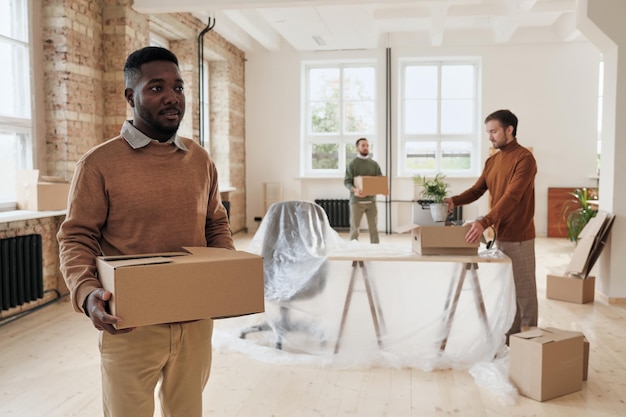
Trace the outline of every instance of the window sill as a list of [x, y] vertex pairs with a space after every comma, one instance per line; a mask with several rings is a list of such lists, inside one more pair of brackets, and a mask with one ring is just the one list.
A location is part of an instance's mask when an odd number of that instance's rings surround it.
[[8, 211], [0, 212], [0, 223], [4, 223], [20, 221], [42, 218], [51, 217], [64, 216], [67, 214], [67, 210], [49, 211], [40, 211], [18, 210], [12, 210]]

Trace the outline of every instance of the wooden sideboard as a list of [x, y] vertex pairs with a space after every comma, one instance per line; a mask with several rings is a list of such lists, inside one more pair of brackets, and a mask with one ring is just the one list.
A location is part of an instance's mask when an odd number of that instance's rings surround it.
[[[548, 209], [547, 232], [547, 237], [567, 237], [567, 226], [563, 218], [563, 209], [565, 202], [576, 199], [570, 194], [577, 188], [584, 188], [582, 187], [552, 187], [548, 189]], [[572, 210], [581, 206], [572, 203], [571, 208]], [[594, 188], [589, 188], [589, 190], [598, 191]]]

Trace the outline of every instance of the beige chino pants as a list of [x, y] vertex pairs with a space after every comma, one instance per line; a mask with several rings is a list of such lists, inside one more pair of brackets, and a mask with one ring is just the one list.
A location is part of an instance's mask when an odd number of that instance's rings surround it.
[[154, 392], [158, 382], [161, 381], [159, 394], [163, 417], [202, 417], [202, 393], [209, 377], [211, 362], [211, 340], [213, 325], [212, 320], [199, 320], [191, 322], [139, 327], [126, 334], [113, 335], [103, 332], [100, 338], [103, 404], [105, 417], [154, 417]]

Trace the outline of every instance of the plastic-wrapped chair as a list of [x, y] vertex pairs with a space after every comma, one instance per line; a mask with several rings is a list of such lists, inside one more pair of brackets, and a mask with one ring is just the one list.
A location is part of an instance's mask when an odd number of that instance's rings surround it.
[[283, 201], [271, 205], [250, 244], [248, 251], [262, 255], [264, 263], [265, 300], [279, 305], [279, 317], [275, 320], [247, 328], [240, 333], [240, 337], [244, 338], [252, 332], [273, 330], [276, 336], [276, 348], [282, 349], [282, 335], [289, 332], [301, 332], [312, 333], [309, 324], [295, 321], [290, 318], [290, 302], [314, 297], [324, 289], [326, 282], [328, 238], [332, 241], [339, 237], [327, 231], [335, 232], [330, 227], [326, 213], [321, 206], [309, 201]]

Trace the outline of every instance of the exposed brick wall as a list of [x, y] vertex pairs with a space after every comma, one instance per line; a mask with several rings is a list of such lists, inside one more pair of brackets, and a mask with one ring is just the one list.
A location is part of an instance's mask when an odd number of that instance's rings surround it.
[[[181, 71], [184, 78], [187, 103], [186, 115], [178, 133], [199, 141], [197, 37], [206, 24], [187, 14], [178, 14], [151, 16], [138, 13], [131, 8], [132, 0], [41, 0], [42, 29], [45, 115], [46, 170], [48, 175], [58, 175], [71, 178], [78, 159], [91, 148], [119, 134], [122, 123], [133, 115], [124, 98], [123, 65], [129, 53], [148, 44], [152, 23], [162, 21], [177, 27], [176, 34], [171, 36], [170, 47], [179, 58]], [[211, 97], [215, 99], [211, 106], [218, 106], [211, 117], [212, 137], [212, 154], [216, 161], [222, 182], [232, 185], [237, 190], [230, 195], [231, 207], [231, 230], [238, 231], [246, 228], [244, 128], [244, 67], [245, 57], [243, 53], [212, 30], [203, 37], [206, 56], [217, 64], [213, 67], [219, 72], [211, 75]], [[53, 218], [0, 224], [0, 237], [36, 233], [43, 234], [45, 271], [44, 290], [50, 299], [52, 290], [67, 292], [59, 272], [56, 234], [62, 218]], [[38, 303], [31, 303], [21, 308], [31, 308]]]
[[[165, 16], [151, 16], [138, 13], [132, 9], [130, 0], [109, 0], [99, 1], [79, 0], [71, 2], [47, 0], [43, 2], [44, 63], [46, 106], [46, 133], [48, 173], [70, 178], [77, 160], [90, 148], [118, 134], [123, 121], [133, 116], [123, 97], [124, 85], [122, 69], [128, 53], [148, 44], [151, 19], [169, 19], [168, 23], [175, 22], [187, 31], [186, 39], [171, 39], [170, 48], [179, 57], [181, 72], [186, 82], [187, 109], [179, 134], [199, 140], [197, 37], [206, 24], [187, 14], [173, 14]], [[244, 54], [213, 30], [204, 35], [205, 50], [216, 65], [211, 65], [211, 96], [213, 100], [211, 119], [211, 153], [216, 161], [221, 181], [234, 187], [236, 191], [231, 194], [231, 230], [238, 231], [246, 228], [245, 169]]]

